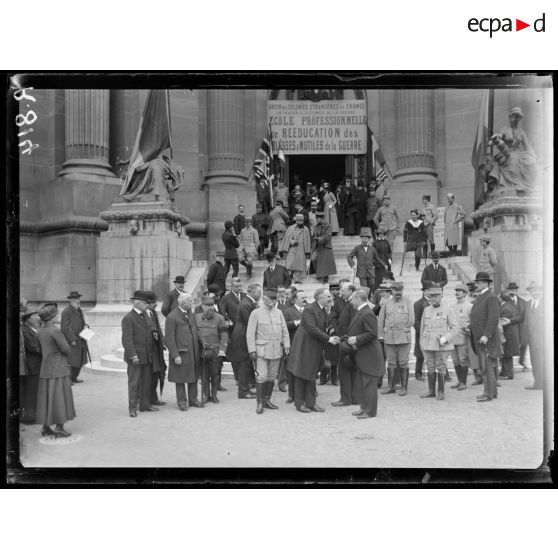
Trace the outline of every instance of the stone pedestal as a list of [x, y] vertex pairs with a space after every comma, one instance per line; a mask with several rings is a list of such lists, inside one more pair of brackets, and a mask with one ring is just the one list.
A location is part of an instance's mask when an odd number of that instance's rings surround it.
[[187, 236], [184, 229], [189, 220], [165, 201], [114, 202], [108, 210], [101, 213], [99, 217], [108, 223], [108, 230], [101, 233], [97, 243], [97, 306], [87, 314], [87, 321], [96, 334], [91, 341], [90, 349], [94, 359], [120, 344], [122, 316], [131, 309], [130, 296], [138, 289], [154, 291], [160, 301], [172, 286], [172, 281], [176, 275], [187, 275], [192, 265], [192, 243]]
[[[478, 262], [480, 247], [479, 237], [487, 233], [491, 237], [490, 244], [497, 253], [498, 261], [495, 276], [495, 290], [499, 290], [511, 281], [515, 281], [520, 286], [520, 293], [526, 294], [526, 287], [533, 281], [541, 282], [543, 277], [543, 254], [544, 240], [542, 216], [543, 210], [542, 196], [525, 196], [521, 197], [507, 192], [486, 204], [470, 215], [480, 228], [473, 232], [468, 240], [468, 247], [474, 263]], [[482, 227], [483, 222], [487, 228], [486, 233]]]

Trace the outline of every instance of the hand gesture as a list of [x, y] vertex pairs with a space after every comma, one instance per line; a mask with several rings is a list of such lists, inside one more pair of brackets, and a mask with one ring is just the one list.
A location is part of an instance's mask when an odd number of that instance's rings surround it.
[[488, 341], [488, 338], [486, 336], [482, 336], [479, 341], [480, 344], [482, 345], [486, 345]]
[[349, 345], [355, 345], [357, 341], [356, 338], [356, 336], [350, 336], [347, 341]]

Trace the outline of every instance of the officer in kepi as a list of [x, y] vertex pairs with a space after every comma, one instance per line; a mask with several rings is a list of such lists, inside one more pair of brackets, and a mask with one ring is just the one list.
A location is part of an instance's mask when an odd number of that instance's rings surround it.
[[203, 368], [203, 384], [202, 388], [203, 392], [203, 397], [202, 401], [210, 401], [214, 403], [220, 403], [217, 395], [219, 380], [219, 374], [222, 364], [222, 358], [225, 357], [228, 341], [228, 326], [223, 316], [214, 309], [215, 301], [214, 294], [206, 293], [202, 299], [202, 312], [195, 314], [195, 319], [198, 330], [198, 337], [200, 345], [201, 365]]

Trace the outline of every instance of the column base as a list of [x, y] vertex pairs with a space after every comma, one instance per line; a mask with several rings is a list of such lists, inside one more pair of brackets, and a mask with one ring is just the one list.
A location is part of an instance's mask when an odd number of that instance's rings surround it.
[[111, 166], [105, 160], [89, 159], [71, 159], [62, 164], [63, 169], [59, 174], [59, 176], [64, 176], [72, 174], [99, 175], [97, 176], [115, 177], [115, 173], [113, 171]]

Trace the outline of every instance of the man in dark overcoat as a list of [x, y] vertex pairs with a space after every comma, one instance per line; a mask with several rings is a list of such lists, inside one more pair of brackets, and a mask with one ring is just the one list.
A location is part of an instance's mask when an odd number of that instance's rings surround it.
[[178, 297], [184, 290], [185, 279], [184, 276], [176, 276], [174, 282], [174, 288], [167, 293], [163, 302], [161, 309], [161, 313], [166, 317], [170, 314], [171, 311], [178, 307]]
[[[221, 314], [225, 319], [228, 326], [228, 334], [229, 342], [226, 359], [230, 361], [231, 340], [233, 328], [237, 318], [238, 307], [242, 299], [246, 298], [246, 293], [242, 291], [242, 285], [241, 280], [238, 276], [232, 279], [231, 286], [231, 290], [226, 295], [222, 297], [219, 303], [219, 309]], [[231, 362], [235, 381], [238, 382], [238, 363]]]
[[207, 285], [217, 285], [220, 290], [220, 297], [226, 292], [226, 279], [224, 263], [224, 251], [218, 251], [215, 256], [215, 262], [211, 264], [208, 270], [207, 279]]
[[350, 303], [356, 312], [347, 329], [347, 340], [340, 343], [340, 353], [352, 351], [358, 372], [361, 376], [363, 389], [362, 402], [359, 410], [352, 414], [359, 419], [363, 419], [375, 417], [377, 412], [377, 400], [378, 380], [383, 374], [384, 370], [383, 355], [378, 339], [378, 331], [377, 320], [368, 304], [367, 293], [361, 289], [352, 294]]
[[82, 296], [78, 291], [72, 291], [68, 297], [69, 305], [61, 312], [61, 323], [60, 328], [63, 334], [71, 348], [71, 352], [68, 358], [68, 362], [71, 372], [71, 380], [73, 384], [83, 382], [78, 377], [82, 367], [90, 359], [87, 341], [78, 335], [86, 326], [82, 310], [80, 307], [80, 299]]
[[361, 244], [354, 247], [347, 257], [347, 261], [352, 269], [355, 265], [354, 259], [356, 256], [356, 275], [359, 279], [361, 287], [367, 287], [373, 292], [375, 284], [375, 267], [378, 260], [387, 270], [387, 263], [382, 261], [371, 242], [372, 233], [369, 228], [365, 227], [360, 230]]
[[134, 307], [122, 320], [122, 343], [124, 350], [124, 360], [127, 364], [129, 411], [130, 417], [137, 417], [138, 403], [140, 411], [159, 411], [157, 407], [151, 405], [151, 389], [153, 354], [153, 348], [150, 323], [145, 313], [147, 308], [148, 296], [144, 290], [135, 290], [131, 299]]
[[263, 289], [277, 289], [279, 285], [287, 287], [291, 285], [291, 278], [289, 273], [285, 266], [276, 263], [277, 256], [271, 252], [266, 254], [266, 259], [268, 263], [268, 268], [264, 271], [263, 278]]
[[[189, 406], [198, 407], [202, 406], [197, 397], [199, 347], [198, 332], [192, 308], [194, 300], [190, 293], [184, 292], [178, 297], [178, 307], [169, 314], [165, 323], [165, 343], [169, 352], [169, 364], [168, 381], [175, 383], [178, 409], [185, 412]], [[188, 384], [186, 393], [186, 384]]]
[[253, 377], [253, 371], [252, 362], [248, 350], [246, 337], [247, 325], [251, 312], [258, 307], [258, 302], [262, 293], [262, 289], [260, 285], [256, 284], [250, 284], [247, 288], [247, 293], [245, 298], [239, 304], [236, 320], [231, 337], [228, 356], [231, 362], [237, 366], [238, 388], [238, 398], [243, 399], [252, 399], [257, 396], [249, 387]]
[[[237, 277], [239, 272], [239, 259], [237, 249], [241, 245], [234, 230], [234, 223], [228, 219], [224, 224], [225, 228], [221, 238], [224, 246], [224, 256], [225, 266], [224, 264], [225, 281], [232, 264], [233, 270], [233, 278]], [[241, 220], [244, 227], [244, 219]]]
[[525, 387], [527, 389], [538, 390], [543, 389], [544, 355], [544, 304], [542, 299], [543, 293], [543, 287], [537, 284], [533, 283], [526, 289], [531, 293], [532, 300], [528, 302], [528, 306], [526, 315], [528, 336], [529, 353], [534, 380], [533, 385]]
[[30, 424], [35, 423], [40, 370], [42, 361], [42, 352], [40, 342], [38, 336], [38, 331], [41, 323], [38, 314], [38, 310], [30, 305], [27, 305], [21, 317], [21, 335], [23, 340], [24, 360], [24, 367], [23, 374], [20, 374], [20, 388], [19, 392], [20, 412], [20, 418], [21, 422]]
[[479, 402], [491, 401], [497, 397], [497, 388], [496, 384], [497, 378], [498, 360], [502, 352], [498, 329], [498, 323], [500, 315], [500, 304], [498, 298], [489, 288], [492, 281], [487, 273], [481, 271], [476, 274], [475, 281], [479, 294], [473, 303], [470, 315], [470, 324], [471, 338], [474, 352], [478, 357], [483, 376], [484, 391], [482, 395], [476, 397]]
[[528, 344], [528, 336], [526, 315], [528, 306], [528, 302], [523, 298], [518, 296], [519, 286], [513, 281], [508, 284], [507, 289], [511, 298], [511, 300], [517, 309], [519, 314], [519, 322], [518, 322], [520, 346], [519, 355], [519, 364], [525, 368], [525, 355]]
[[166, 402], [159, 400], [157, 393], [157, 386], [159, 382], [164, 382], [167, 366], [164, 359], [164, 336], [160, 324], [160, 320], [156, 309], [157, 303], [157, 298], [154, 292], [148, 291], [148, 301], [146, 313], [150, 321], [151, 333], [153, 348], [153, 360], [151, 390], [151, 405], [166, 405]]
[[324, 288], [318, 288], [315, 293], [313, 303], [306, 306], [302, 313], [301, 323], [294, 337], [287, 367], [295, 377], [295, 407], [300, 412], [307, 413], [312, 411], [323, 412], [322, 408], [316, 405], [315, 390], [315, 384], [325, 345], [329, 343], [335, 345], [339, 343], [339, 338], [335, 336], [330, 336], [326, 333], [328, 322], [326, 306], [331, 303], [331, 294], [329, 290]]
[[317, 223], [313, 232], [311, 246], [312, 249], [310, 274], [315, 273], [317, 281], [328, 282], [329, 275], [335, 275], [337, 271], [331, 243], [332, 229], [330, 224], [324, 222], [324, 212], [319, 210], [316, 214]]
[[446, 268], [439, 264], [439, 253], [435, 251], [431, 253], [432, 264], [426, 265], [421, 276], [421, 281], [423, 288], [428, 280], [434, 287], [445, 287], [448, 281]]
[[422, 381], [424, 380], [422, 371], [424, 363], [424, 356], [420, 346], [420, 333], [422, 316], [424, 309], [430, 305], [427, 292], [433, 284], [429, 281], [425, 281], [421, 289], [423, 293], [422, 297], [414, 303], [413, 307], [415, 318], [414, 324], [415, 334], [414, 356], [416, 357], [415, 372], [415, 380]]

